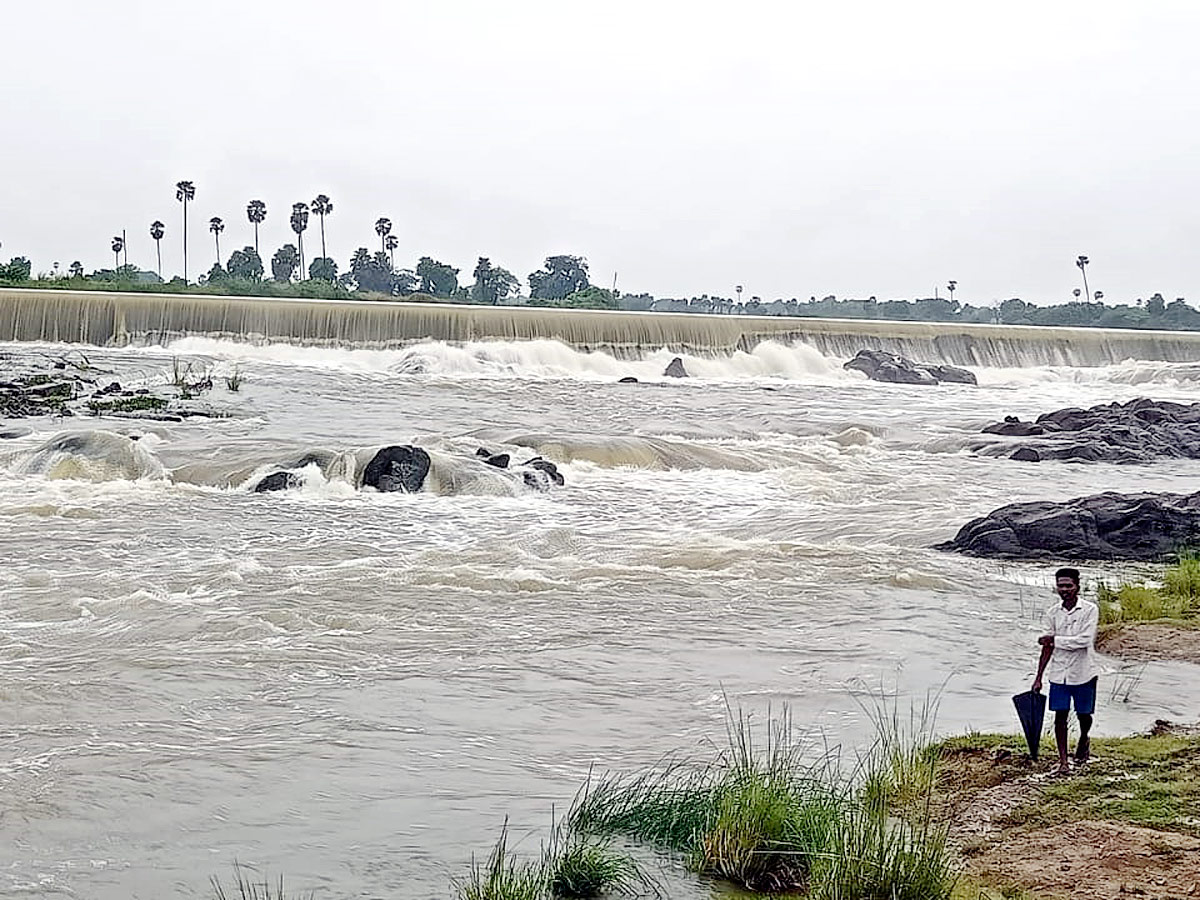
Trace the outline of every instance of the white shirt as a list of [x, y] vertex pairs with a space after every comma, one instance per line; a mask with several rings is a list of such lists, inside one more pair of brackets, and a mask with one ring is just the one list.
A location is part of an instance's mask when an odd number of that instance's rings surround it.
[[1044, 633], [1055, 635], [1054, 649], [1046, 671], [1047, 680], [1052, 683], [1071, 685], [1085, 684], [1099, 673], [1094, 658], [1094, 645], [1098, 622], [1098, 606], [1080, 598], [1070, 611], [1058, 604], [1048, 610], [1044, 618]]

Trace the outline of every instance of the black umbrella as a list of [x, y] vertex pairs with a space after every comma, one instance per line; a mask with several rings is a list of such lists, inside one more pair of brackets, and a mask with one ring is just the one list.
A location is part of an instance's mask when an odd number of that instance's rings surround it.
[[1037, 762], [1040, 740], [1044, 721], [1046, 705], [1046, 695], [1040, 692], [1028, 691], [1023, 693], [1015, 695], [1012, 699], [1017, 712], [1032, 759]]

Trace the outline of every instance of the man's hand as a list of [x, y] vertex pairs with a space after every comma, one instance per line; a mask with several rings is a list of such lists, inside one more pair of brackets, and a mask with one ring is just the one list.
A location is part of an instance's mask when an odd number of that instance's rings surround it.
[[1038, 637], [1038, 643], [1046, 647], [1054, 648], [1054, 635], [1049, 634]]
[[1040, 677], [1035, 679], [1032, 685], [1032, 691], [1035, 693], [1040, 693], [1042, 689], [1042, 681]]

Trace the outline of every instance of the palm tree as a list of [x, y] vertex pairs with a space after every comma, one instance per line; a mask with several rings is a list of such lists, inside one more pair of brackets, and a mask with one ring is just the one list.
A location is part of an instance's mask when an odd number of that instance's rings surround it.
[[254, 225], [255, 241], [255, 252], [259, 253], [259, 233], [258, 226], [264, 221], [267, 216], [267, 209], [265, 203], [260, 200], [251, 200], [247, 207], [247, 212], [248, 220]]
[[300, 280], [304, 280], [306, 272], [304, 265], [303, 234], [307, 227], [309, 218], [309, 206], [304, 203], [294, 203], [290, 220], [291, 228], [296, 233], [298, 241], [298, 253], [300, 261]]
[[193, 183], [189, 181], [179, 181], [177, 185], [177, 200], [182, 202], [183, 206], [183, 274], [184, 282], [187, 283], [187, 205], [195, 196], [195, 188]]
[[115, 255], [114, 270], [114, 274], [119, 274], [120, 266], [120, 256], [121, 252], [124, 248], [124, 240], [119, 236], [113, 236], [111, 244], [111, 248]]
[[328, 196], [320, 193], [313, 201], [311, 209], [320, 218], [321, 241], [322, 257], [327, 259], [324, 228], [324, 219], [326, 215], [331, 214], [333, 210], [333, 206], [332, 202]]
[[947, 285], [950, 295], [950, 299], [952, 305], [953, 303], [953, 296], [957, 286], [956, 280], [950, 280]]
[[389, 252], [390, 258], [390, 263], [393, 269], [395, 268], [394, 259], [394, 251], [398, 246], [398, 238], [393, 235], [389, 234], [384, 238], [385, 249]]
[[385, 250], [387, 249], [385, 239], [391, 233], [392, 227], [392, 223], [390, 219], [382, 217], [375, 222], [375, 231], [381, 238], [381, 247]]
[[160, 221], [157, 220], [151, 223], [150, 230], [150, 235], [156, 241], [157, 267], [157, 272], [161, 280], [161, 240], [165, 233], [165, 225]]
[[1081, 255], [1076, 259], [1076, 265], [1080, 268], [1083, 278], [1084, 287], [1083, 292], [1085, 297], [1090, 297], [1091, 295], [1089, 291], [1086, 276], [1086, 267], [1090, 262], [1087, 256]]
[[209, 223], [209, 230], [213, 233], [216, 246], [216, 264], [220, 265], [219, 237], [225, 227], [223, 221], [220, 217], [212, 217]]

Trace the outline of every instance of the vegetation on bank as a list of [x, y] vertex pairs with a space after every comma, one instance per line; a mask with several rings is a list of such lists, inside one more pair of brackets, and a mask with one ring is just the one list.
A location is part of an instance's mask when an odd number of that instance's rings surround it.
[[[663, 896], [662, 887], [611, 840], [618, 835], [676, 854], [696, 875], [723, 880], [753, 893], [823, 900], [1007, 900], [1068, 896], [1084, 880], [1103, 898], [1128, 890], [1135, 895], [1176, 875], [1185, 880], [1199, 873], [1200, 849], [1200, 733], [1161, 723], [1150, 735], [1092, 739], [1092, 760], [1068, 779], [1044, 778], [1049, 761], [1031, 762], [1020, 736], [976, 733], [933, 742], [928, 709], [906, 721], [885, 704], [875, 711], [879, 735], [873, 750], [847, 773], [834, 752], [816, 753], [795, 739], [787, 715], [775, 716], [756, 730], [747, 716], [730, 714], [727, 745], [708, 760], [672, 760], [645, 772], [591, 779], [538, 852], [521, 854], [510, 845], [507, 821], [489, 855], [451, 883], [455, 900], [551, 900], [608, 896]], [[284, 900], [283, 885], [254, 881], [237, 868], [237, 887], [244, 900]], [[1111, 865], [1108, 841], [1149, 862], [1132, 868]], [[228, 898], [215, 878], [216, 900]]]
[[1168, 620], [1200, 623], [1200, 555], [1189, 553], [1181, 556], [1179, 561], [1162, 572], [1159, 583], [1127, 582], [1112, 588], [1104, 583], [1098, 584], [1097, 593], [1100, 626], [1106, 626], [1137, 622]]
[[113, 267], [86, 274], [80, 262], [34, 275], [29, 260], [19, 256], [0, 266], [0, 286], [23, 288], [184, 293], [305, 299], [396, 299], [414, 301], [663, 312], [989, 324], [1179, 330], [1200, 330], [1200, 313], [1181, 297], [1168, 303], [1159, 292], [1131, 304], [1107, 305], [1099, 300], [1078, 300], [1054, 306], [1037, 306], [1013, 297], [994, 306], [974, 306], [951, 299], [884, 300], [828, 297], [766, 301], [756, 295], [745, 301], [710, 294], [688, 298], [658, 298], [646, 293], [624, 293], [590, 284], [587, 260], [570, 255], [548, 256], [542, 269], [527, 276], [528, 294], [522, 294], [522, 281], [484, 256], [478, 259], [471, 284], [459, 284], [459, 269], [429, 257], [421, 257], [412, 268], [396, 268], [393, 253], [358, 248], [344, 271], [329, 257], [316, 257], [304, 272], [301, 251], [287, 243], [270, 258], [270, 274], [253, 246], [234, 251], [225, 264], [217, 263], [195, 282], [178, 277], [163, 281], [157, 273], [119, 262], [118, 252]]

